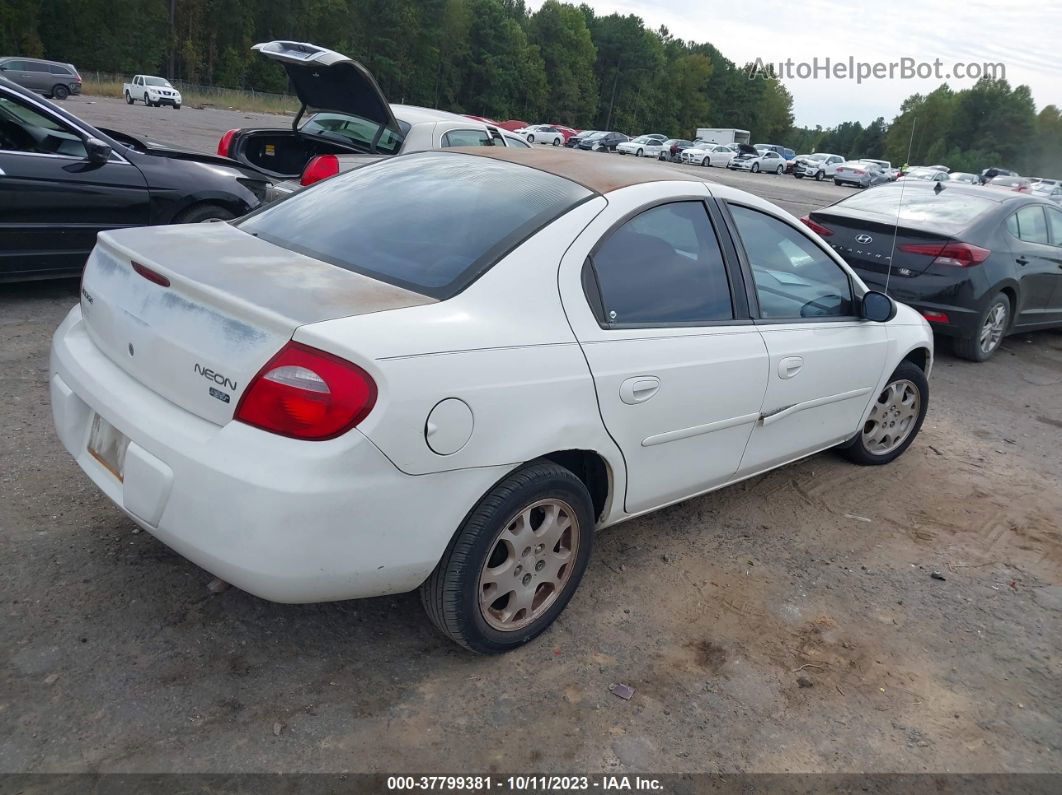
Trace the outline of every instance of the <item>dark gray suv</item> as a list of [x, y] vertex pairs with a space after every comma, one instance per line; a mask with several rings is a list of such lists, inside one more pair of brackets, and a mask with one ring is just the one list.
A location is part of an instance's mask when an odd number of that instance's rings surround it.
[[0, 75], [19, 85], [50, 98], [61, 100], [65, 99], [71, 94], [81, 94], [82, 80], [76, 68], [71, 64], [32, 58], [16, 57], [0, 57]]

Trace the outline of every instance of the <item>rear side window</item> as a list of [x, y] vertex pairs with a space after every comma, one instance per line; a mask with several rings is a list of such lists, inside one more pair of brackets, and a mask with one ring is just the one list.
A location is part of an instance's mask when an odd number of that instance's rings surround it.
[[818, 246], [791, 226], [762, 212], [732, 205], [730, 209], [737, 227], [751, 267], [761, 316], [766, 319], [781, 319], [847, 317], [854, 315], [851, 285], [846, 272]]
[[1007, 226], [1012, 235], [1026, 242], [1045, 244], [1049, 242], [1046, 222], [1043, 209], [1039, 206], [1034, 205], [1020, 209], [1008, 218]]
[[485, 130], [480, 130], [469, 129], [465, 130], [452, 130], [448, 132], [443, 136], [442, 147], [465, 147], [488, 146], [493, 145], [493, 141]]
[[68, 69], [58, 65], [50, 65], [49, 70], [52, 74], [66, 76], [72, 76], [72, 73]]
[[728, 279], [719, 244], [703, 203], [688, 201], [662, 205], [643, 212], [613, 231], [592, 256], [605, 322], [615, 325], [674, 325], [733, 319], [734, 315]]
[[269, 242], [343, 268], [444, 300], [461, 291], [519, 243], [594, 194], [574, 182], [529, 167], [466, 154], [431, 152], [393, 158], [333, 177], [253, 214], [236, 226]]

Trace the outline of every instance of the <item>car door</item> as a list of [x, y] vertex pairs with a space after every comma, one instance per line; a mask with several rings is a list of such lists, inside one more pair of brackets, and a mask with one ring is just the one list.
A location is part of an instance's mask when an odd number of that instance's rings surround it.
[[98, 231], [126, 226], [143, 225], [149, 223], [150, 195], [140, 171], [116, 152], [107, 163], [95, 164], [88, 161], [84, 140], [87, 134], [48, 112], [45, 105], [32, 103], [14, 92], [0, 91], [0, 278], [26, 278], [79, 272], [94, 243]]
[[[1062, 231], [1053, 217], [1062, 213], [1044, 205], [1033, 204], [1022, 207], [1008, 217], [1005, 222], [1014, 263], [1015, 274], [1020, 284], [1019, 306], [1015, 308], [1016, 326], [1028, 326], [1062, 321], [1062, 310], [1059, 306], [1059, 284], [1062, 280]], [[1045, 212], [1052, 213], [1052, 228]]]
[[883, 373], [888, 341], [885, 326], [859, 318], [853, 277], [835, 257], [794, 225], [754, 207], [728, 203], [729, 214], [750, 289], [750, 302], [768, 352], [768, 381], [761, 410], [763, 419], [755, 425], [739, 470], [749, 475], [836, 444], [855, 434]]
[[721, 218], [706, 204], [707, 190], [691, 184], [688, 198], [648, 201], [654, 191], [666, 197], [667, 189], [655, 184], [632, 191], [643, 198], [632, 207], [612, 193], [608, 218], [594, 221], [565, 258], [581, 270], [581, 284], [563, 294], [565, 307], [592, 374], [605, 427], [621, 449], [627, 468], [625, 510], [635, 514], [724, 484], [734, 476], [758, 413], [767, 379], [767, 354], [763, 339], [749, 317], [742, 284], [729, 276], [727, 261], [733, 258], [732, 243], [721, 233]]
[[15, 60], [4, 63], [0, 71], [4, 77], [21, 86], [32, 89], [31, 82], [32, 76], [27, 70], [28, 64], [24, 61]]
[[[1062, 324], [1062, 209], [1051, 207], [1044, 208], [1047, 217], [1051, 243], [1055, 250], [1056, 269], [1054, 273], [1054, 286], [1049, 303], [1050, 310], [1048, 319], [1052, 322]], [[1056, 189], [1056, 193], [1062, 196], [1062, 189]]]

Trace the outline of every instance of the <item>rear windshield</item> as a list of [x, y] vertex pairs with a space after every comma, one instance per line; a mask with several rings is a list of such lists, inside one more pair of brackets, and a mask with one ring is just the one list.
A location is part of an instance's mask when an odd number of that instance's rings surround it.
[[463, 154], [434, 152], [397, 157], [336, 176], [247, 217], [237, 227], [270, 243], [442, 300], [461, 291], [519, 243], [593, 194], [589, 190], [571, 181], [527, 167]]
[[964, 229], [980, 216], [998, 205], [997, 201], [968, 193], [960, 189], [945, 189], [938, 194], [934, 191], [890, 185], [882, 186], [857, 194], [836, 204], [836, 208], [878, 216], [878, 220], [893, 223], [898, 217], [900, 223], [923, 224], [951, 232]]
[[385, 154], [397, 154], [410, 127], [408, 123], [399, 121], [401, 132], [397, 133], [381, 124], [348, 114], [322, 112], [312, 116], [301, 128], [303, 132], [337, 140], [349, 144], [354, 144], [363, 149], [371, 150], [375, 137], [379, 135], [376, 145], [376, 151]]

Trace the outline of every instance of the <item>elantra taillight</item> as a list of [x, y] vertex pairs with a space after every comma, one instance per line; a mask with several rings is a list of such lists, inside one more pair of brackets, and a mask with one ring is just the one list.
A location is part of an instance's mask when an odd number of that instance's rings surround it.
[[958, 267], [968, 267], [983, 263], [991, 254], [990, 250], [964, 242], [952, 243], [902, 244], [897, 247], [903, 252], [935, 257], [932, 264]]
[[234, 419], [267, 431], [292, 438], [307, 440], [323, 440], [335, 438], [352, 429], [370, 413], [376, 402], [377, 388], [373, 379], [366, 371], [354, 364], [333, 355], [290, 340], [259, 372], [247, 387], [236, 408]]

